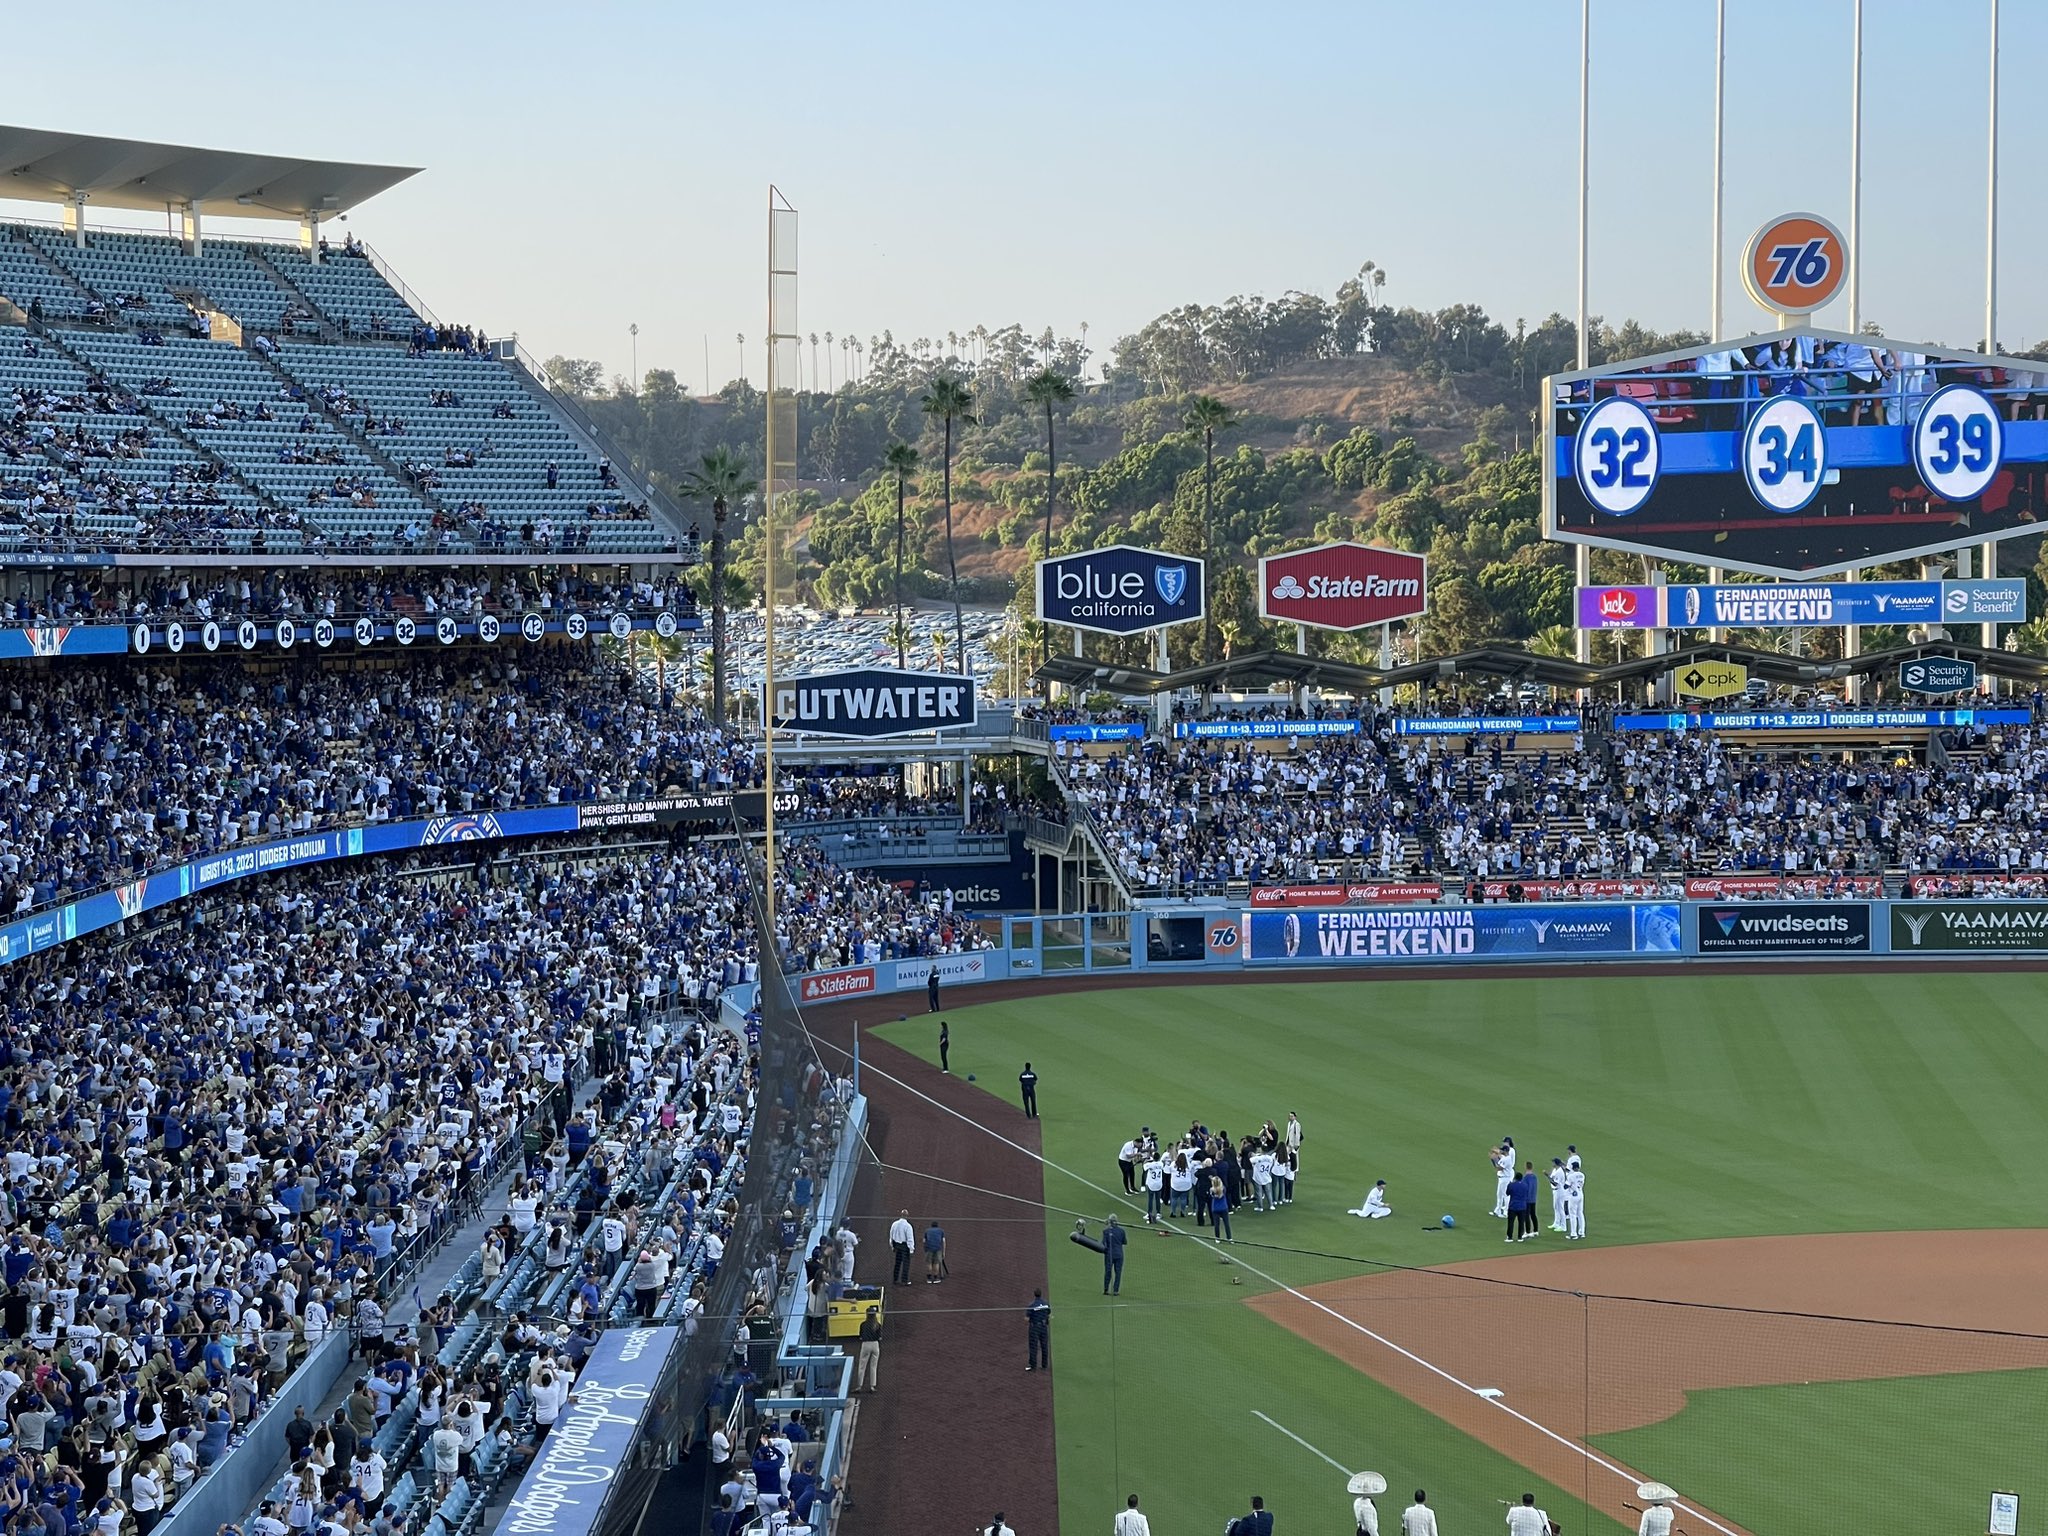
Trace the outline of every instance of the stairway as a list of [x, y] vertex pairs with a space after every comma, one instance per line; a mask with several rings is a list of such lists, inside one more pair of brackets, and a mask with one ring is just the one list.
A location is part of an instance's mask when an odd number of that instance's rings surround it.
[[[288, 296], [307, 310], [314, 318], [311, 323], [318, 339], [332, 341], [341, 338], [339, 329], [317, 304], [272, 263], [258, 246], [252, 243], [245, 247], [250, 260]], [[294, 334], [306, 323], [294, 321]]]
[[14, 231], [14, 237], [22, 248], [31, 253], [45, 269], [87, 302], [101, 306], [111, 314], [118, 313], [118, 306], [79, 279], [58, 261], [42, 243], [43, 237], [28, 228]]

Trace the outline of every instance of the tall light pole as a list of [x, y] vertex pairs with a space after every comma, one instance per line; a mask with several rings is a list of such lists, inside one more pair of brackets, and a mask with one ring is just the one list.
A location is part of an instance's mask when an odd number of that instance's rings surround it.
[[1861, 129], [1863, 89], [1863, 0], [1853, 0], [1851, 95], [1851, 155], [1850, 159], [1851, 179], [1848, 228], [1849, 270], [1847, 285], [1848, 329], [1853, 334], [1861, 334], [1860, 284], [1861, 259], [1860, 228], [1862, 136]]
[[[1723, 331], [1723, 263], [1725, 38], [1726, 0], [1716, 0], [1714, 112], [1713, 119], [1713, 172], [1711, 230], [1711, 292], [1709, 341], [1719, 342]], [[1859, 19], [1861, 0], [1857, 0]]]
[[637, 339], [640, 329], [636, 321], [628, 326], [631, 339], [632, 377], [634, 391], [638, 393], [640, 389], [640, 375], [637, 364]]
[[[1579, 107], [1578, 180], [1577, 345], [1577, 367], [1583, 371], [1590, 366], [1588, 286], [1590, 0], [1581, 0], [1581, 46]], [[1591, 549], [1582, 542], [1575, 549], [1575, 581], [1579, 586], [1591, 585]], [[1591, 632], [1581, 628], [1576, 635], [1577, 660], [1591, 662]]]

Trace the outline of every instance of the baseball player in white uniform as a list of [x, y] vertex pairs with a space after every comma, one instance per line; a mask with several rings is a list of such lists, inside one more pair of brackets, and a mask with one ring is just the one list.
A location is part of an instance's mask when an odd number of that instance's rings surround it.
[[1385, 1179], [1380, 1179], [1368, 1193], [1362, 1206], [1352, 1210], [1348, 1213], [1367, 1219], [1382, 1219], [1392, 1215], [1391, 1209], [1387, 1202]]
[[1562, 1233], [1566, 1230], [1563, 1211], [1564, 1202], [1565, 1170], [1562, 1158], [1554, 1158], [1548, 1177], [1551, 1194], [1551, 1215], [1550, 1231]]
[[1585, 1236], [1584, 1215], [1584, 1194], [1585, 1176], [1581, 1168], [1569, 1167], [1565, 1174], [1565, 1234], [1569, 1240], [1581, 1239]]
[[1514, 1176], [1514, 1165], [1511, 1145], [1504, 1144], [1491, 1149], [1490, 1158], [1496, 1173], [1496, 1190], [1492, 1215], [1498, 1219], [1508, 1216], [1509, 1186]]

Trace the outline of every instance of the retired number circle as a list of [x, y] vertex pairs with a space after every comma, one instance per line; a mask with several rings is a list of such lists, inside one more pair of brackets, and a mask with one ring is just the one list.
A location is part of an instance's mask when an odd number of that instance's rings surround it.
[[1574, 471], [1582, 493], [1596, 509], [1611, 516], [1627, 516], [1639, 510], [1653, 493], [1661, 467], [1661, 446], [1656, 426], [1647, 411], [1632, 399], [1616, 396], [1602, 400], [1587, 413], [1574, 438]]
[[1914, 464], [1924, 484], [1936, 497], [1953, 503], [1979, 499], [1989, 487], [2002, 466], [2004, 443], [2003, 421], [1988, 396], [1967, 385], [1949, 385], [1935, 392], [1928, 400], [1913, 429]]
[[1827, 441], [1825, 427], [1815, 411], [1802, 397], [1786, 396], [1771, 399], [1755, 412], [1743, 434], [1741, 464], [1746, 484], [1757, 501], [1771, 511], [1793, 513], [1809, 505], [1824, 484], [1827, 471]]

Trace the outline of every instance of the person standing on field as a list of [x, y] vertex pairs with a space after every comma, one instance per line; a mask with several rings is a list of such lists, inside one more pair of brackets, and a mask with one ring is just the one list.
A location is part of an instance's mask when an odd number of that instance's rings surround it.
[[1147, 1201], [1147, 1224], [1157, 1223], [1161, 1215], [1162, 1199], [1166, 1184], [1166, 1172], [1164, 1163], [1158, 1154], [1154, 1153], [1143, 1165], [1143, 1178]]
[[1550, 1522], [1546, 1512], [1536, 1506], [1533, 1492], [1525, 1492], [1519, 1505], [1511, 1506], [1505, 1519], [1510, 1536], [1549, 1536]]
[[927, 1271], [926, 1284], [937, 1284], [941, 1282], [945, 1265], [945, 1233], [935, 1217], [926, 1229], [923, 1238]]
[[1562, 1158], [1554, 1157], [1552, 1167], [1548, 1175], [1551, 1203], [1550, 1231], [1560, 1233], [1566, 1232], [1564, 1217], [1564, 1198], [1566, 1171]]
[[1492, 1215], [1497, 1219], [1505, 1219], [1509, 1213], [1509, 1187], [1514, 1177], [1513, 1154], [1505, 1145], [1496, 1145], [1488, 1155], [1495, 1174], [1496, 1186]]
[[941, 1062], [942, 1073], [950, 1075], [949, 1059], [950, 1037], [948, 1023], [941, 1019], [938, 1045]]
[[1039, 1289], [1034, 1291], [1034, 1300], [1027, 1309], [1028, 1341], [1027, 1346], [1027, 1372], [1042, 1368], [1050, 1371], [1050, 1348], [1049, 1329], [1052, 1310]]
[[1102, 1250], [1104, 1258], [1104, 1295], [1119, 1294], [1127, 1237], [1113, 1213], [1106, 1220], [1102, 1238]]
[[1037, 1074], [1033, 1070], [1030, 1062], [1026, 1060], [1019, 1078], [1023, 1110], [1027, 1118], [1034, 1119], [1038, 1118], [1036, 1095]]
[[1439, 1536], [1434, 1511], [1427, 1506], [1425, 1489], [1416, 1489], [1414, 1503], [1405, 1510], [1401, 1518], [1401, 1536]]
[[1136, 1174], [1139, 1155], [1139, 1147], [1135, 1138], [1129, 1138], [1121, 1145], [1118, 1155], [1119, 1167], [1123, 1182], [1123, 1192], [1128, 1195], [1137, 1193]]
[[905, 1209], [892, 1224], [889, 1233], [893, 1259], [892, 1284], [901, 1286], [911, 1284], [911, 1262], [915, 1239], [914, 1229], [908, 1218], [908, 1213]]
[[878, 1386], [879, 1354], [881, 1327], [878, 1307], [871, 1305], [866, 1310], [860, 1325], [856, 1370], [853, 1391], [874, 1393]]
[[934, 964], [931, 968], [928, 977], [928, 1012], [934, 1014], [940, 1011], [940, 980], [938, 967]]
[[1566, 1175], [1566, 1235], [1569, 1240], [1579, 1240], [1585, 1237], [1584, 1208], [1584, 1196], [1585, 1176], [1581, 1168], [1574, 1166], [1568, 1168]]
[[1151, 1536], [1148, 1519], [1139, 1509], [1139, 1497], [1135, 1492], [1128, 1496], [1126, 1508], [1116, 1514], [1113, 1524], [1113, 1536]]

